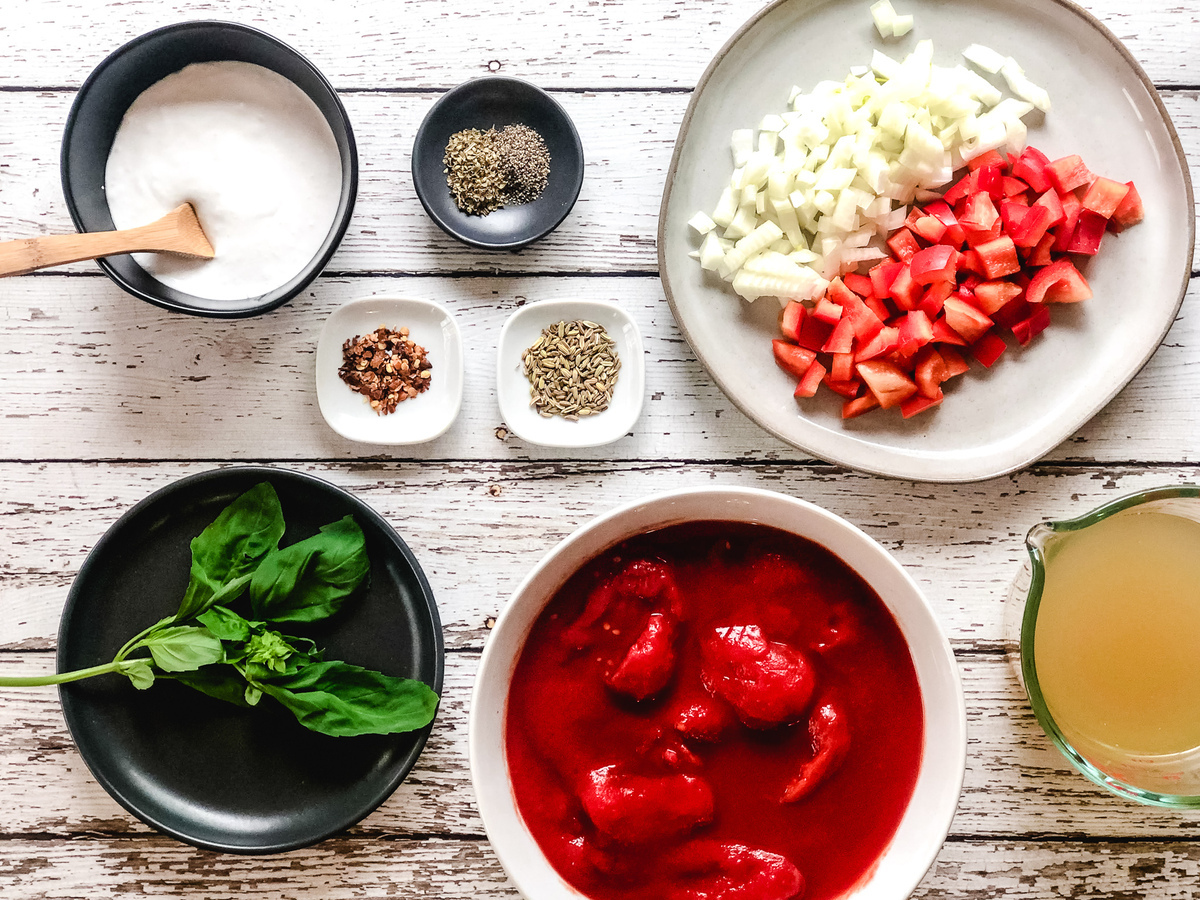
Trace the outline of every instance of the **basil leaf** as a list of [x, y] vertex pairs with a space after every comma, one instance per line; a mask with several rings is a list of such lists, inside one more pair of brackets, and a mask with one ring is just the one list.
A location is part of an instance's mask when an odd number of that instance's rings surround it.
[[155, 663], [162, 671], [171, 673], [191, 671], [210, 664], [222, 662], [225, 656], [222, 642], [205, 628], [190, 626], [178, 626], [159, 630], [142, 642], [142, 646], [148, 648]]
[[155, 680], [154, 672], [149, 660], [140, 659], [122, 661], [119, 669], [120, 673], [128, 677], [135, 688], [139, 690], [144, 690], [152, 686]]
[[334, 614], [343, 602], [366, 577], [369, 567], [363, 532], [350, 515], [322, 527], [319, 534], [280, 550], [272, 550], [254, 572], [250, 585], [251, 608], [255, 617], [274, 622], [313, 622]]
[[250, 622], [235, 612], [223, 606], [213, 606], [195, 618], [218, 638], [223, 641], [244, 641], [249, 640], [253, 630], [262, 626], [262, 622]]
[[261, 558], [278, 545], [285, 528], [281, 507], [275, 489], [268, 483], [261, 483], [240, 496], [222, 511], [214, 521], [191, 542], [192, 559], [189, 583], [175, 621], [194, 618], [214, 602], [213, 597], [224, 586], [253, 571]]
[[256, 685], [291, 711], [300, 723], [311, 730], [333, 736], [350, 736], [366, 734], [384, 734], [412, 731], [426, 726], [433, 720], [438, 704], [438, 695], [422, 682], [391, 676], [338, 661], [312, 663], [292, 675], [265, 679]]
[[168, 676], [181, 683], [211, 697], [242, 707], [250, 707], [246, 695], [250, 688], [234, 667], [221, 665], [222, 666], [209, 666], [199, 670], [175, 674]]

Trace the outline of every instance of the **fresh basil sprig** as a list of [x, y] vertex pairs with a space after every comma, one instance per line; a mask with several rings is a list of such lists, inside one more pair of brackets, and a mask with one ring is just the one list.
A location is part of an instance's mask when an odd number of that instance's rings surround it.
[[[299, 723], [316, 732], [336, 736], [406, 732], [425, 727], [435, 716], [439, 695], [419, 681], [391, 676], [335, 660], [327, 661], [312, 639], [283, 633], [272, 625], [318, 622], [335, 614], [366, 578], [369, 568], [363, 532], [350, 515], [322, 527], [318, 534], [284, 548], [277, 546], [286, 529], [278, 496], [270, 483], [259, 484], [237, 498], [191, 542], [192, 559], [188, 586], [176, 615], [163, 619], [131, 638], [108, 664], [50, 676], [0, 677], [0, 687], [58, 684], [111, 673], [125, 675], [137, 689], [149, 689], [157, 678], [169, 678], [218, 699], [244, 707], [256, 707], [265, 694], [293, 713]], [[231, 607], [247, 595], [251, 619]], [[131, 656], [142, 649], [150, 656]]]

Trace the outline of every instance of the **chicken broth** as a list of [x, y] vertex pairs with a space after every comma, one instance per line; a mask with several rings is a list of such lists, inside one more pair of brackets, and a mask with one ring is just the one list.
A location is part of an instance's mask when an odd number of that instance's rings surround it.
[[915, 668], [897, 623], [874, 591], [837, 556], [811, 542], [768, 527], [728, 522], [700, 522], [673, 526], [626, 541], [586, 564], [554, 595], [532, 628], [515, 669], [506, 712], [506, 749], [516, 802], [526, 824], [549, 861], [568, 883], [596, 900], [643, 898], [773, 900], [834, 898], [860, 882], [887, 848], [913, 792], [921, 760], [924, 720]]

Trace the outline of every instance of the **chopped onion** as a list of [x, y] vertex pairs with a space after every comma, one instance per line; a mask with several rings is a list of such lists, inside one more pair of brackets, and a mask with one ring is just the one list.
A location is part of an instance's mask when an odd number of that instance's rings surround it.
[[[869, 67], [855, 67], [843, 82], [821, 81], [807, 94], [793, 88], [787, 111], [763, 117], [758, 130], [738, 129], [730, 138], [734, 170], [712, 214], [697, 213], [688, 224], [704, 239], [699, 249], [700, 266], [732, 282], [734, 291], [748, 300], [764, 295], [809, 299], [823, 292], [829, 280], [885, 255], [881, 238], [902, 225], [913, 197], [929, 198], [932, 189], [946, 185], [965, 162], [994, 148], [1017, 154], [1023, 149], [1027, 130], [1022, 118], [1035, 108], [1049, 109], [1049, 97], [1028, 79], [1015, 61], [975, 43], [962, 54], [974, 66], [1001, 73], [1015, 97], [1006, 98], [998, 87], [965, 66], [934, 67], [932, 41], [921, 40], [902, 62], [875, 50]], [[898, 18], [888, 0], [882, 0], [871, 7], [880, 34], [894, 35]]]

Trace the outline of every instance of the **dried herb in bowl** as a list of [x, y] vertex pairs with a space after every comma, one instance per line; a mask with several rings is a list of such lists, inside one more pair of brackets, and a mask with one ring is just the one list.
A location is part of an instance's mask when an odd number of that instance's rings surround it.
[[558, 322], [546, 328], [532, 346], [522, 353], [525, 374], [530, 384], [531, 405], [544, 418], [558, 415], [570, 421], [604, 412], [611, 403], [621, 365], [614, 340], [600, 324], [584, 320]]
[[394, 332], [386, 326], [380, 326], [375, 332], [346, 340], [343, 345], [343, 364], [338, 371], [339, 377], [355, 391], [364, 395], [376, 413], [383, 415], [393, 412], [399, 403], [415, 397], [429, 388], [432, 376], [432, 365], [429, 361], [425, 348], [414, 343], [406, 326]]
[[467, 129], [454, 133], [448, 141], [443, 160], [448, 187], [458, 208], [469, 215], [485, 216], [505, 205], [517, 205], [533, 202], [541, 196], [547, 186], [550, 169], [550, 157], [545, 141], [538, 132], [524, 125], [510, 125], [498, 130]]
[[417, 730], [432, 722], [438, 703], [438, 694], [419, 681], [395, 677], [337, 660], [326, 660], [313, 640], [285, 633], [280, 627], [323, 620], [336, 613], [367, 576], [369, 568], [363, 532], [351, 515], [321, 527], [318, 534], [280, 549], [285, 526], [278, 497], [270, 483], [261, 483], [235, 499], [191, 543], [192, 558], [189, 582], [177, 612], [141, 631], [120, 648], [110, 663], [53, 675], [0, 677], [0, 686], [16, 687], [61, 684], [106, 674], [124, 674], [137, 689], [149, 689], [158, 678], [170, 678], [218, 699], [244, 707], [257, 707], [265, 694], [289, 710], [306, 729], [333, 736], [400, 733]]

